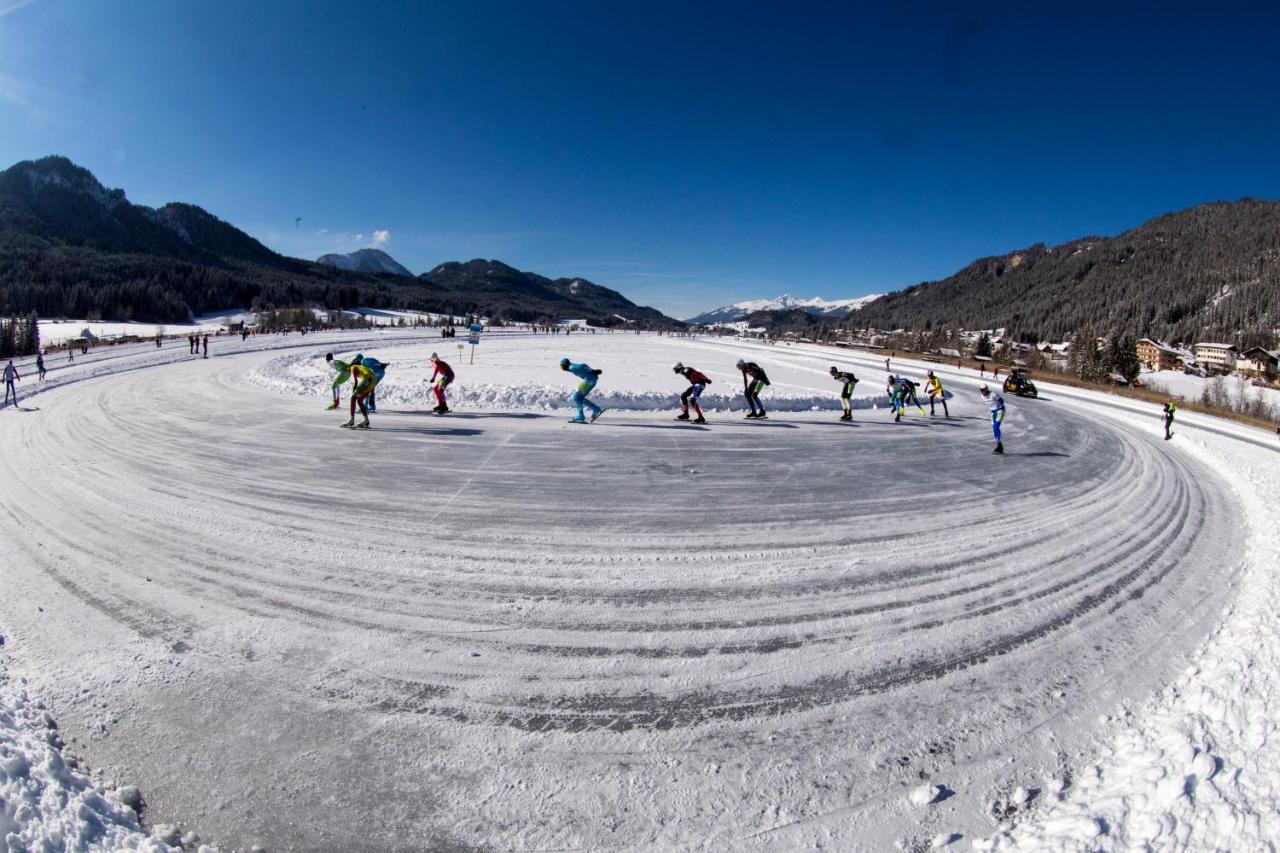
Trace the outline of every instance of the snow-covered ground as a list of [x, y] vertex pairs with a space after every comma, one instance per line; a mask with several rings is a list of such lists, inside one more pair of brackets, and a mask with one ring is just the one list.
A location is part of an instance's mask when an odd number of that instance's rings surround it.
[[[476, 349], [474, 363], [470, 346], [458, 339], [425, 338], [419, 345], [401, 344], [389, 350], [362, 348], [358, 354], [373, 356], [391, 365], [378, 391], [380, 406], [431, 408], [436, 404], [431, 392], [432, 353], [454, 366], [459, 377], [448, 393], [456, 407], [520, 412], [565, 409], [579, 380], [556, 367], [562, 356], [605, 370], [592, 398], [608, 409], [640, 411], [673, 410], [688, 384], [671, 369], [678, 359], [704, 372], [712, 381], [700, 399], [707, 412], [746, 411], [742, 390], [742, 374], [734, 367], [736, 360], [716, 339], [652, 336], [637, 347], [634, 334], [535, 335], [490, 331]], [[839, 410], [835, 394], [841, 386], [828, 376], [828, 364], [813, 361], [810, 355], [797, 359], [785, 348], [772, 350], [767, 370], [772, 384], [763, 396], [767, 409], [782, 412]], [[309, 352], [293, 352], [265, 362], [246, 376], [250, 382], [271, 390], [328, 400], [334, 374], [320, 349]], [[887, 407], [886, 375], [882, 369], [872, 372], [856, 386], [855, 408]], [[334, 352], [336, 358], [349, 360], [358, 351], [350, 349]]]
[[252, 322], [255, 317], [253, 313], [228, 311], [198, 317], [191, 323], [171, 323], [111, 322], [76, 320], [42, 319], [38, 320], [42, 345], [54, 345], [82, 337], [86, 331], [98, 339], [116, 338], [126, 336], [153, 337], [158, 333], [167, 336], [200, 333], [213, 333], [233, 323]]
[[[67, 366], [47, 390], [0, 414], [0, 634], [0, 663], [47, 704], [76, 753], [146, 795], [148, 821], [190, 827], [226, 845], [286, 848], [713, 849], [921, 849], [931, 844], [1022, 849], [1266, 848], [1280, 780], [1271, 730], [1277, 674], [1274, 504], [1279, 483], [1275, 436], [1189, 413], [1166, 444], [1155, 407], [1045, 383], [1040, 401], [1009, 400], [1005, 458], [994, 457], [974, 374], [938, 368], [953, 396], [950, 419], [913, 413], [899, 425], [872, 407], [885, 376], [880, 359], [830, 349], [607, 333], [549, 337], [507, 332], [485, 337], [473, 366], [447, 352], [459, 374], [449, 418], [425, 414], [426, 354], [446, 343], [419, 330], [217, 341], [208, 360], [138, 346], [100, 364]], [[373, 432], [336, 430], [345, 414], [326, 411], [326, 351], [372, 354], [391, 364]], [[591, 427], [563, 422], [570, 381], [554, 364], [563, 354], [602, 368], [600, 400], [615, 409]], [[676, 358], [710, 373], [716, 409], [707, 428], [673, 423]], [[742, 422], [729, 395], [739, 353], [770, 371], [769, 422]], [[862, 375], [863, 403], [852, 424], [837, 423], [831, 362]]]
[[1260, 396], [1272, 406], [1276, 411], [1280, 411], [1280, 390], [1255, 386], [1249, 380], [1235, 375], [1218, 379], [1185, 374], [1181, 371], [1165, 370], [1157, 372], [1145, 371], [1141, 378], [1153, 390], [1190, 400], [1197, 401], [1201, 399], [1206, 388], [1219, 381], [1232, 400]]

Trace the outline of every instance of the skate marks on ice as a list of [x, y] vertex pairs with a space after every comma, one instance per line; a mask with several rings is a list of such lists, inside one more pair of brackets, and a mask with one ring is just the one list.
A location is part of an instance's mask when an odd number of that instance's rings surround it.
[[[905, 430], [866, 419], [845, 446], [832, 424], [787, 415], [789, 429], [758, 432], [758, 424], [716, 423], [706, 432], [643, 429], [645, 417], [615, 413], [592, 428], [564, 430], [559, 418], [469, 418], [476, 434], [415, 435], [420, 416], [382, 411], [361, 441], [340, 441], [331, 414], [218, 378], [252, 354], [169, 372], [143, 371], [71, 386], [46, 395], [43, 419], [12, 419], [0, 449], [6, 495], [5, 546], [23, 601], [57, 603], [49, 614], [5, 607], [28, 644], [62, 673], [91, 663], [95, 690], [126, 707], [159, 709], [93, 735], [94, 716], [63, 695], [65, 721], [100, 762], [130, 768], [160, 816], [183, 820], [210, 837], [315, 846], [358, 844], [370, 825], [501, 847], [671, 845], [744, 837], [751, 826], [784, 846], [823, 837], [894, 839], [922, 819], [887, 794], [942, 775], [958, 793], [942, 807], [981, 816], [983, 794], [1012, 777], [1029, 784], [1086, 746], [1095, 713], [1155, 686], [1213, 621], [1235, 561], [1229, 497], [1217, 479], [1144, 437], [1045, 407], [1019, 406], [1021, 459], [989, 458], [985, 422]], [[289, 786], [322, 800], [341, 779], [313, 768], [352, 749], [342, 777], [384, 792], [362, 821], [299, 801]], [[194, 710], [274, 734], [258, 765], [229, 727], [189, 725]], [[247, 821], [236, 793], [224, 812], [192, 803], [182, 790], [225, 789], [240, 777], [257, 804]], [[132, 679], [138, 653], [175, 668], [173, 677]], [[432, 804], [430, 820], [404, 810], [397, 786], [416, 789]], [[204, 756], [187, 768], [165, 763], [167, 749]], [[307, 734], [317, 718], [339, 738]]]

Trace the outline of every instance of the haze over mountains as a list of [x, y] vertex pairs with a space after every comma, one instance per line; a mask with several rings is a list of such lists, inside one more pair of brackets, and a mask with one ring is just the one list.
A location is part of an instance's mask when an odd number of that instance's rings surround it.
[[350, 269], [278, 255], [244, 232], [194, 205], [174, 203], [155, 209], [130, 203], [122, 189], [106, 189], [90, 172], [59, 156], [18, 163], [0, 173], [0, 313], [151, 322], [183, 322], [195, 315], [235, 308], [300, 306], [398, 308], [453, 314], [481, 313], [512, 321], [554, 321], [565, 317], [584, 318], [600, 325], [637, 325], [650, 328], [677, 328], [680, 323], [654, 309], [635, 305], [619, 293], [582, 279], [550, 279], [491, 260], [446, 263], [415, 278], [383, 253], [357, 252]]
[[772, 299], [748, 300], [716, 308], [687, 319], [686, 323], [703, 324], [727, 323], [740, 320], [751, 314], [763, 311], [772, 312], [784, 312], [797, 310], [823, 317], [845, 317], [880, 296], [872, 295], [843, 300], [826, 300], [816, 297], [806, 299], [796, 298], [788, 293]]

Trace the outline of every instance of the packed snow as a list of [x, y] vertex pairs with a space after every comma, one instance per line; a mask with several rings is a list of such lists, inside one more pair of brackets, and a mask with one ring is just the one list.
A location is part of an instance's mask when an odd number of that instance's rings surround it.
[[[0, 413], [1, 663], [49, 713], [80, 757], [145, 796], [149, 837], [120, 810], [122, 844], [179, 840], [191, 828], [227, 847], [363, 848], [1070, 849], [1185, 846], [1265, 848], [1280, 778], [1270, 728], [1277, 672], [1274, 506], [1278, 485], [1275, 436], [1199, 415], [1182, 415], [1165, 443], [1156, 407], [1045, 383], [1036, 402], [1009, 398], [1005, 458], [995, 457], [974, 373], [935, 367], [951, 392], [950, 418], [911, 410], [899, 425], [880, 406], [884, 359], [840, 350], [649, 335], [486, 333], [474, 363], [435, 331], [391, 330], [215, 340], [207, 360], [173, 347], [126, 346], [98, 360], [62, 366], [43, 391]], [[370, 354], [390, 364], [371, 432], [337, 430], [347, 412], [329, 412], [325, 352]], [[572, 380], [555, 366], [562, 355], [604, 368], [596, 398], [612, 410], [588, 427], [565, 423]], [[706, 428], [671, 422], [683, 383], [670, 369], [677, 359], [712, 375]], [[743, 422], [738, 356], [768, 370], [770, 421]], [[430, 351], [444, 355], [459, 373], [446, 418], [427, 413]], [[831, 363], [862, 377], [853, 423], [840, 424]], [[27, 827], [58, 820], [52, 800], [27, 816]], [[927, 364], [893, 363], [918, 382]]]
[[0, 670], [0, 851], [39, 851], [58, 852], [135, 850], [156, 853], [171, 850], [170, 846], [153, 838], [141, 829], [135, 810], [122, 800], [139, 801], [136, 789], [109, 790], [77, 768], [77, 762], [64, 756], [57, 723], [40, 700], [32, 698], [22, 684]]

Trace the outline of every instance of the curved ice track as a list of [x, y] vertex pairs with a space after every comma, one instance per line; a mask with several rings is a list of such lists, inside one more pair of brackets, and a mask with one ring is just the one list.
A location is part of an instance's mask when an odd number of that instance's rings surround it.
[[[383, 413], [373, 434], [341, 432], [314, 404], [245, 388], [240, 377], [268, 356], [251, 353], [96, 378], [39, 395], [39, 412], [0, 417], [0, 467], [6, 594], [0, 609], [33, 669], [46, 673], [62, 719], [93, 762], [121, 767], [144, 786], [154, 819], [179, 820], [227, 843], [306, 848], [486, 846], [510, 849], [676, 846], [796, 848], [825, 840], [873, 848], [901, 837], [928, 838], [935, 829], [981, 830], [992, 790], [1070, 773], [1097, 715], [1158, 686], [1215, 620], [1238, 560], [1231, 496], [1219, 479], [1155, 440], [1049, 399], [1017, 406], [1018, 434], [1007, 459], [991, 459], [982, 412], [959, 404], [957, 418], [891, 423], [865, 412], [850, 426], [809, 414], [681, 429], [652, 414], [613, 417], [584, 430], [556, 415]], [[945, 809], [911, 812], [904, 793], [927, 777], [957, 792]]]

